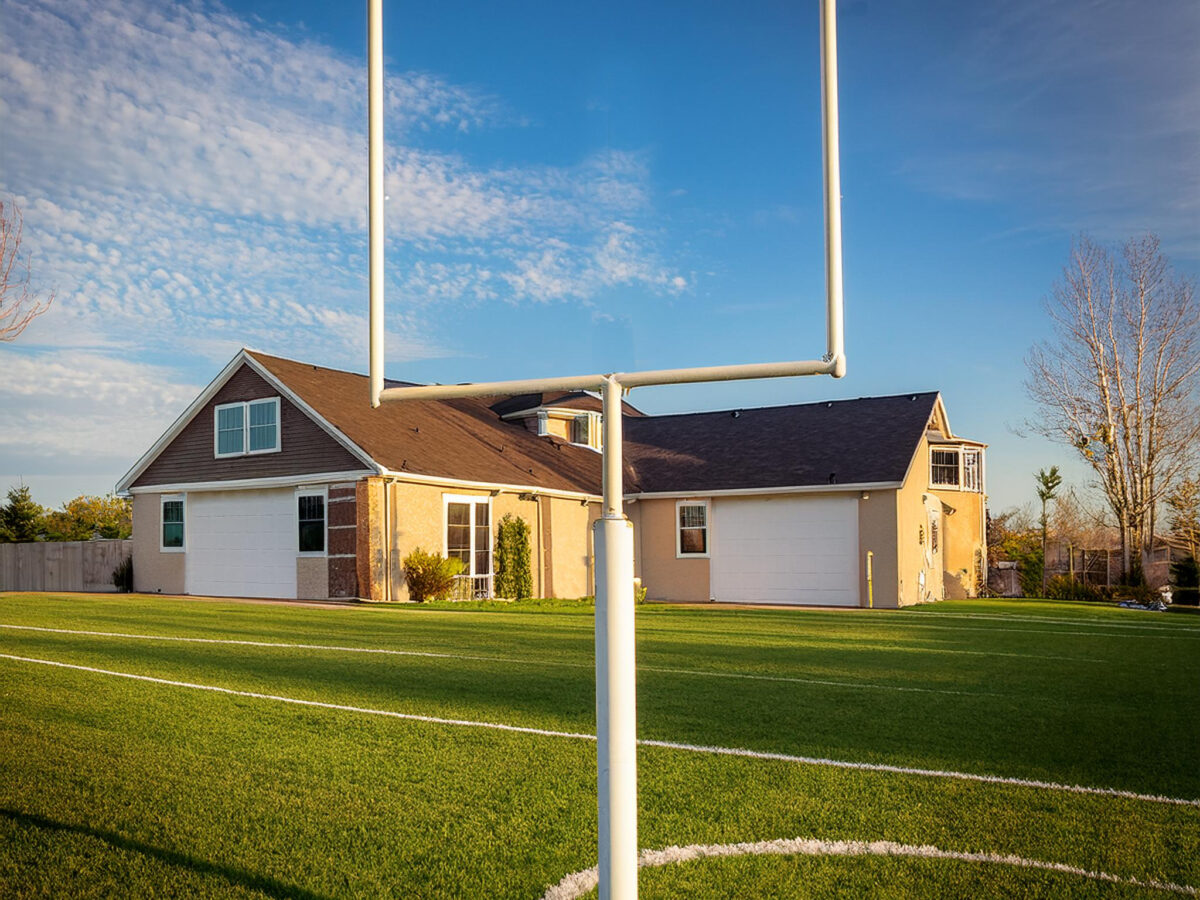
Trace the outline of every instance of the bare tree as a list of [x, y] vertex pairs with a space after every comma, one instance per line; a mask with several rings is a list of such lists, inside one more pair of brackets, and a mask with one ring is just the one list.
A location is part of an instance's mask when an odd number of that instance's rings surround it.
[[1070, 261], [1045, 306], [1052, 323], [1052, 337], [1035, 345], [1028, 358], [1027, 392], [1038, 405], [1042, 416], [1029, 427], [1050, 438], [1074, 447], [1093, 470], [1119, 528], [1125, 574], [1133, 572], [1135, 549], [1143, 567], [1153, 539], [1158, 503], [1195, 457], [1200, 428], [1200, 311], [1191, 282], [1175, 278], [1155, 236], [1126, 241], [1118, 259], [1108, 249], [1082, 237], [1073, 244]]
[[6, 204], [0, 199], [0, 341], [11, 341], [18, 337], [35, 317], [45, 312], [54, 300], [53, 290], [42, 301], [30, 287], [31, 273], [31, 263], [28, 253], [22, 260], [20, 252], [23, 236], [23, 215], [14, 200]]
[[1190, 555], [1196, 559], [1200, 559], [1200, 474], [1192, 478], [1181, 479], [1173, 492], [1166, 497], [1166, 503], [1169, 509], [1170, 523], [1173, 535], [1185, 545]]

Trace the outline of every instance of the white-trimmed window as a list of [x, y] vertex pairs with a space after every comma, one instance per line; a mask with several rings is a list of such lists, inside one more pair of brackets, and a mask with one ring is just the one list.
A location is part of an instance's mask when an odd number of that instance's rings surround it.
[[677, 558], [701, 558], [709, 556], [709, 502], [702, 501], [677, 501], [676, 506], [676, 550]]
[[160, 509], [160, 551], [167, 552], [185, 552], [185, 498], [183, 494], [165, 494], [161, 496]]
[[981, 492], [983, 488], [982, 468], [983, 464], [982, 450], [976, 448], [956, 447], [935, 447], [930, 449], [930, 484], [936, 488], [959, 489], [974, 492]]
[[460, 599], [479, 599], [492, 597], [492, 538], [490, 510], [490, 497], [450, 495], [444, 495], [445, 555], [449, 558], [458, 558], [463, 564], [457, 595]]
[[982, 453], [976, 449], [963, 449], [962, 454], [962, 465], [963, 471], [962, 486], [965, 491], [982, 492]]
[[587, 446], [597, 450], [602, 449], [602, 418], [599, 413], [588, 412], [574, 416], [571, 425], [571, 442], [578, 445]]
[[219, 458], [278, 452], [281, 446], [280, 433], [280, 397], [217, 405], [214, 411], [214, 455]]
[[959, 487], [960, 483], [959, 462], [959, 449], [931, 449], [931, 482], [933, 486]]
[[297, 506], [297, 550], [301, 556], [322, 556], [326, 555], [327, 539], [327, 497], [325, 489], [299, 489], [296, 494]]

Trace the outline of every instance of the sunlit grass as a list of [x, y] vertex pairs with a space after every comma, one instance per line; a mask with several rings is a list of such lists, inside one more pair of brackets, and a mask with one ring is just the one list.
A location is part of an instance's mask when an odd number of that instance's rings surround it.
[[[22, 896], [256, 896], [535, 897], [566, 874], [595, 864], [595, 746], [591, 742], [400, 720], [218, 694], [0, 659], [0, 882]], [[639, 734], [645, 738], [1088, 785], [1185, 798], [1200, 798], [1200, 720], [1193, 686], [1200, 655], [1200, 620], [1073, 605], [974, 601], [896, 612], [749, 611], [643, 606], [638, 610]], [[255, 692], [413, 714], [593, 734], [592, 609], [576, 603], [455, 608], [308, 608], [134, 597], [86, 598], [0, 596], [0, 625], [404, 651], [391, 654], [148, 640], [0, 628], [0, 653]], [[1200, 885], [1200, 807], [645, 748], [640, 753], [641, 847], [799, 837], [933, 844], [944, 849], [1008, 853], [1134, 877]], [[891, 896], [1125, 896], [1130, 892], [1073, 877], [943, 861], [786, 858], [711, 861], [642, 873], [645, 896], [827, 896], [858, 892], [870, 872], [910, 886]]]

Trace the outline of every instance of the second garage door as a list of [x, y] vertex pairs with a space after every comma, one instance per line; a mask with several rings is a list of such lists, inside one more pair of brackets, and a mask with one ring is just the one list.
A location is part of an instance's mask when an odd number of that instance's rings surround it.
[[237, 491], [188, 494], [186, 502], [186, 590], [193, 595], [287, 598], [296, 598], [296, 544], [295, 493], [291, 488], [279, 490]]
[[713, 528], [710, 570], [711, 592], [717, 601], [851, 606], [859, 606], [857, 561], [858, 551], [858, 505], [856, 497], [765, 497], [761, 498], [717, 498], [712, 502]]

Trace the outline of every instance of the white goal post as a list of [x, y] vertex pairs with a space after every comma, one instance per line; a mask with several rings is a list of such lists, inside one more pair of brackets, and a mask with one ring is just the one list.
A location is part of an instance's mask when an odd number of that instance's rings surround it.
[[600, 391], [602, 397], [603, 453], [602, 517], [595, 523], [596, 583], [596, 671], [599, 895], [602, 900], [633, 900], [637, 895], [637, 842], [636, 723], [633, 542], [632, 525], [623, 513], [621, 397], [629, 389], [645, 386], [815, 375], [843, 376], [846, 371], [842, 282], [841, 211], [837, 83], [836, 0], [819, 0], [820, 24], [826, 278], [826, 347], [820, 359], [527, 379], [468, 384], [384, 388], [384, 249], [382, 0], [368, 0], [369, 221], [369, 342], [370, 402], [373, 408], [383, 403], [578, 390]]

